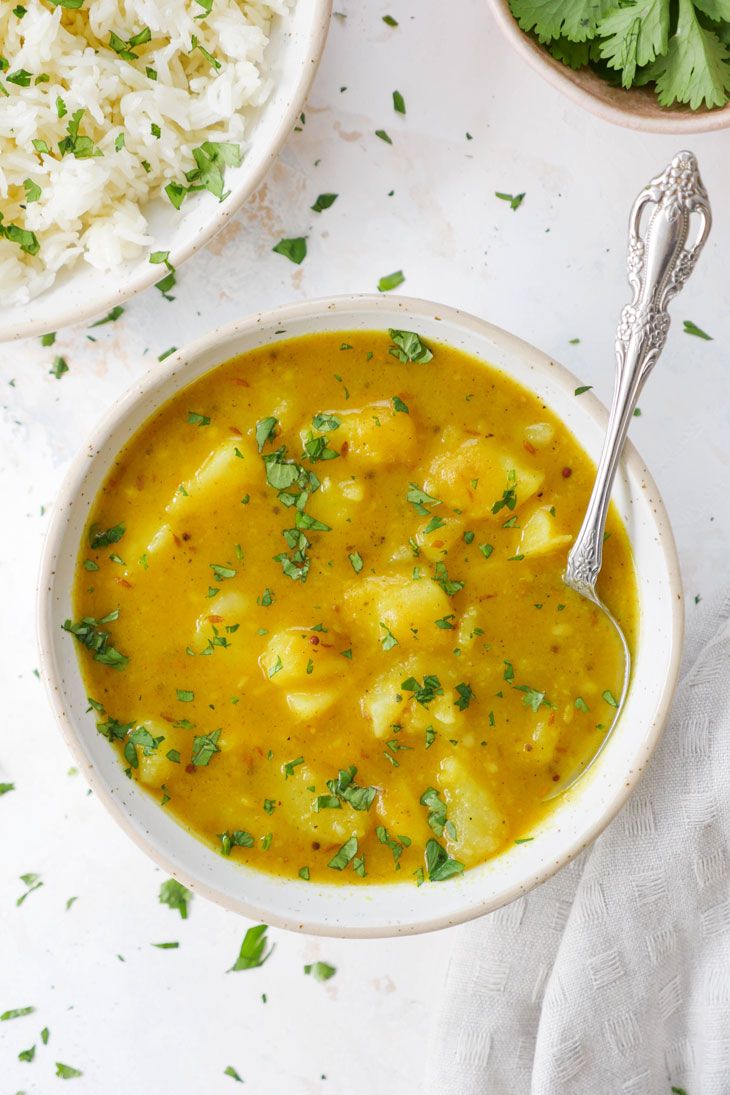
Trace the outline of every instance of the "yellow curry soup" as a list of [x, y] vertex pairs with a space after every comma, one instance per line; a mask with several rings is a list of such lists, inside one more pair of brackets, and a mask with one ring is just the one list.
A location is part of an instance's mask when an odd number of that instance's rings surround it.
[[[425, 345], [414, 333], [370, 331], [312, 335], [267, 346], [225, 363], [173, 396], [122, 450], [93, 505], [79, 559], [70, 631], [78, 638], [82, 671], [99, 730], [117, 748], [124, 767], [178, 822], [221, 853], [273, 874], [332, 883], [443, 881], [526, 839], [549, 809], [545, 794], [593, 754], [615, 714], [624, 668], [618, 639], [602, 613], [562, 585], [565, 557], [588, 498], [594, 467], [567, 429], [538, 398], [496, 370], [444, 344]], [[615, 509], [611, 509], [601, 584], [603, 596], [632, 640], [636, 624], [636, 585], [629, 541]]]

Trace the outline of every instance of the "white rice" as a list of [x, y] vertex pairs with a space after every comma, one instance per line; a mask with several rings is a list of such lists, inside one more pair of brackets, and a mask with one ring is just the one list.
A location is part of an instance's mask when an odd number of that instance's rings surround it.
[[[207, 0], [85, 0], [80, 10], [52, 6], [55, 0], [17, 0], [27, 12], [19, 19], [10, 0], [0, 0], [0, 233], [12, 225], [34, 234], [40, 247], [36, 256], [24, 252], [17, 240], [0, 237], [0, 305], [26, 302], [51, 286], [59, 270], [82, 259], [103, 272], [143, 254], [151, 246], [144, 206], [171, 182], [186, 184], [185, 173], [196, 167], [192, 151], [206, 141], [235, 143], [245, 153], [248, 115], [270, 95], [266, 53], [273, 17], [286, 16], [294, 0], [215, 0], [206, 15]], [[59, 150], [75, 111], [84, 110], [78, 134], [90, 137], [100, 154], [87, 159]], [[125, 42], [149, 27], [151, 41], [130, 48], [139, 58], [125, 61], [109, 44], [112, 33]], [[23, 70], [31, 76], [26, 88], [6, 78]], [[193, 38], [220, 63], [218, 70], [192, 42]], [[50, 153], [34, 149], [33, 140], [45, 142]], [[32, 196], [41, 189], [36, 201], [27, 201], [28, 179]], [[124, 147], [115, 148], [123, 132]]]

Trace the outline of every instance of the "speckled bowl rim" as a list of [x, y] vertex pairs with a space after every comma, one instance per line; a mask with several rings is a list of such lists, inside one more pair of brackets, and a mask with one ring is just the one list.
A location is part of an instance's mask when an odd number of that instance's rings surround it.
[[[331, 17], [333, 0], [305, 0], [313, 6], [299, 62], [299, 74], [278, 122], [273, 126], [267, 150], [260, 153], [260, 160], [252, 171], [246, 171], [246, 157], [225, 201], [210, 204], [210, 216], [202, 229], [192, 231], [188, 240], [176, 246], [169, 252], [171, 264], [177, 269], [224, 228], [261, 184], [279, 155], [304, 106], [325, 48]], [[0, 305], [0, 342], [16, 340], [65, 328], [111, 310], [157, 282], [165, 272], [162, 267], [139, 260], [130, 272], [121, 267], [122, 286], [98, 296], [91, 295], [86, 302], [73, 307], [57, 305], [44, 312], [42, 292], [21, 308], [37, 304], [40, 315], [17, 323], [13, 318], [16, 305], [5, 310]], [[260, 119], [264, 117], [273, 109], [272, 98], [261, 106]], [[72, 281], [74, 265], [67, 274]]]
[[[634, 130], [662, 134], [695, 134], [714, 131], [730, 127], [730, 104], [713, 110], [698, 110], [663, 108], [649, 97], [651, 93], [643, 89], [611, 89], [604, 94], [599, 94], [610, 87], [596, 74], [585, 75], [585, 70], [574, 71], [553, 57], [521, 29], [511, 12], [508, 0], [487, 0], [498, 27], [516, 53], [553, 87], [575, 103], [598, 117], [615, 125]], [[645, 113], [632, 109], [630, 104], [645, 101], [650, 108]], [[614, 91], [628, 105], [624, 107], [612, 101], [610, 91]], [[596, 93], [589, 89], [595, 85]]]
[[[289, 305], [249, 316], [203, 335], [149, 371], [112, 405], [71, 464], [62, 483], [52, 511], [41, 560], [37, 590], [37, 625], [41, 676], [60, 730], [79, 769], [84, 773], [95, 795], [132, 840], [165, 871], [224, 908], [286, 929], [327, 936], [377, 938], [437, 930], [477, 918], [516, 899], [543, 882], [585, 849], [614, 818], [639, 780], [657, 744], [667, 718], [679, 674], [684, 618], [682, 587], [675, 544], [666, 510], [655, 483], [632, 443], [626, 443], [622, 464], [638, 494], [646, 493], [651, 501], [652, 533], [666, 569], [671, 625], [667, 637], [669, 654], [665, 679], [655, 684], [654, 713], [632, 767], [617, 780], [614, 792], [590, 825], [568, 842], [560, 854], [546, 861], [489, 900], [465, 900], [464, 907], [447, 916], [436, 916], [409, 923], [378, 920], [368, 925], [341, 923], [333, 912], [332, 919], [291, 915], [285, 907], [275, 909], [244, 900], [189, 874], [134, 827], [123, 808], [84, 750], [81, 735], [63, 701], [55, 650], [58, 638], [51, 630], [51, 596], [57, 559], [68, 550], [66, 513], [74, 504], [88, 471], [89, 461], [97, 459], [113, 432], [156, 385], [164, 392], [156, 398], [155, 407], [163, 405], [175, 392], [168, 387], [175, 376], [194, 366], [197, 359], [234, 337], [244, 337], [266, 327], [272, 332], [295, 322], [343, 314], [343, 332], [358, 313], [383, 313], [383, 327], [392, 325], [394, 314], [416, 328], [420, 320], [442, 321], [502, 346], [507, 352], [522, 356], [539, 375], [547, 375], [571, 396], [579, 381], [571, 372], [528, 343], [471, 314], [424, 300], [363, 294], [328, 298]], [[581, 397], [580, 412], [603, 432], [608, 411], [590, 391]], [[590, 774], [569, 793], [578, 795], [604, 763], [605, 752]], [[394, 890], [392, 886], [361, 887], [364, 902], [379, 890]], [[283, 879], [282, 892], [301, 882]], [[339, 886], [322, 887], [336, 895]], [[74, 556], [79, 546], [74, 538]]]

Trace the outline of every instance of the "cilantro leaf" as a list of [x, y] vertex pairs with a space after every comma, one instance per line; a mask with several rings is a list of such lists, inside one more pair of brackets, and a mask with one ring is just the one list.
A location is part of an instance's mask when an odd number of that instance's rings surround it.
[[280, 254], [287, 258], [293, 263], [298, 265], [302, 263], [307, 254], [307, 240], [303, 237], [298, 237], [294, 238], [282, 238], [272, 249], [273, 252]]
[[55, 1076], [65, 1080], [80, 1077], [84, 1074], [79, 1070], [61, 1062], [56, 1062], [56, 1071]]
[[540, 42], [549, 42], [564, 35], [573, 42], [583, 42], [595, 37], [599, 21], [613, 6], [613, 0], [551, 0], [510, 0], [510, 7], [521, 28], [527, 32], [534, 31]]
[[714, 339], [705, 331], [699, 327], [693, 322], [685, 319], [683, 326], [684, 333], [698, 337], [704, 340], [710, 341]]
[[267, 935], [268, 927], [265, 923], [249, 928], [246, 932], [236, 961], [228, 972], [234, 972], [261, 967], [268, 959], [274, 949], [273, 945], [267, 950]]
[[433, 358], [433, 353], [416, 332], [393, 329], [389, 329], [388, 333], [393, 343], [389, 350], [389, 354], [404, 363], [413, 362], [423, 364], [429, 363]]
[[162, 883], [159, 893], [159, 902], [168, 906], [171, 910], [179, 912], [182, 919], [187, 919], [188, 915], [188, 904], [192, 897], [191, 891], [175, 879], [171, 878]]
[[600, 43], [600, 56], [606, 60], [610, 68], [622, 71], [622, 86], [628, 88], [632, 86], [638, 68], [652, 63], [657, 56], [665, 53], [668, 45], [669, 25], [669, 5], [666, 0], [638, 0], [625, 7], [618, 7], [611, 11], [602, 19], [598, 29], [599, 33], [605, 40]]
[[318, 961], [313, 963], [304, 965], [304, 971], [305, 975], [310, 975], [319, 981], [326, 981], [333, 977], [336, 973], [336, 967], [322, 961]]
[[386, 292], [391, 291], [401, 285], [406, 280], [402, 270], [398, 270], [388, 275], [383, 276], [379, 279], [377, 288], [379, 292]]
[[463, 872], [465, 866], [460, 862], [450, 857], [443, 846], [436, 840], [432, 838], [426, 844], [425, 853], [426, 867], [430, 881], [443, 881]]
[[691, 0], [679, 0], [678, 20], [675, 34], [671, 37], [666, 55], [659, 57], [646, 72], [646, 78], [655, 80], [658, 99], [661, 106], [669, 106], [675, 102], [687, 103], [694, 111], [704, 104], [709, 108], [725, 105], [730, 94], [730, 52], [715, 33], [701, 26]]
[[319, 195], [312, 206], [310, 208], [314, 211], [321, 212], [331, 207], [339, 195], [331, 193], [325, 193]]

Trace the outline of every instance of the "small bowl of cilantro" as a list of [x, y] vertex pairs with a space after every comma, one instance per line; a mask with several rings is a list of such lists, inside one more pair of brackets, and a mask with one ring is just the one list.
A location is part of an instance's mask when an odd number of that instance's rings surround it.
[[730, 126], [730, 0], [546, 0], [489, 0], [498, 25], [518, 53], [552, 85], [596, 115], [629, 128], [668, 133], [701, 132]]

